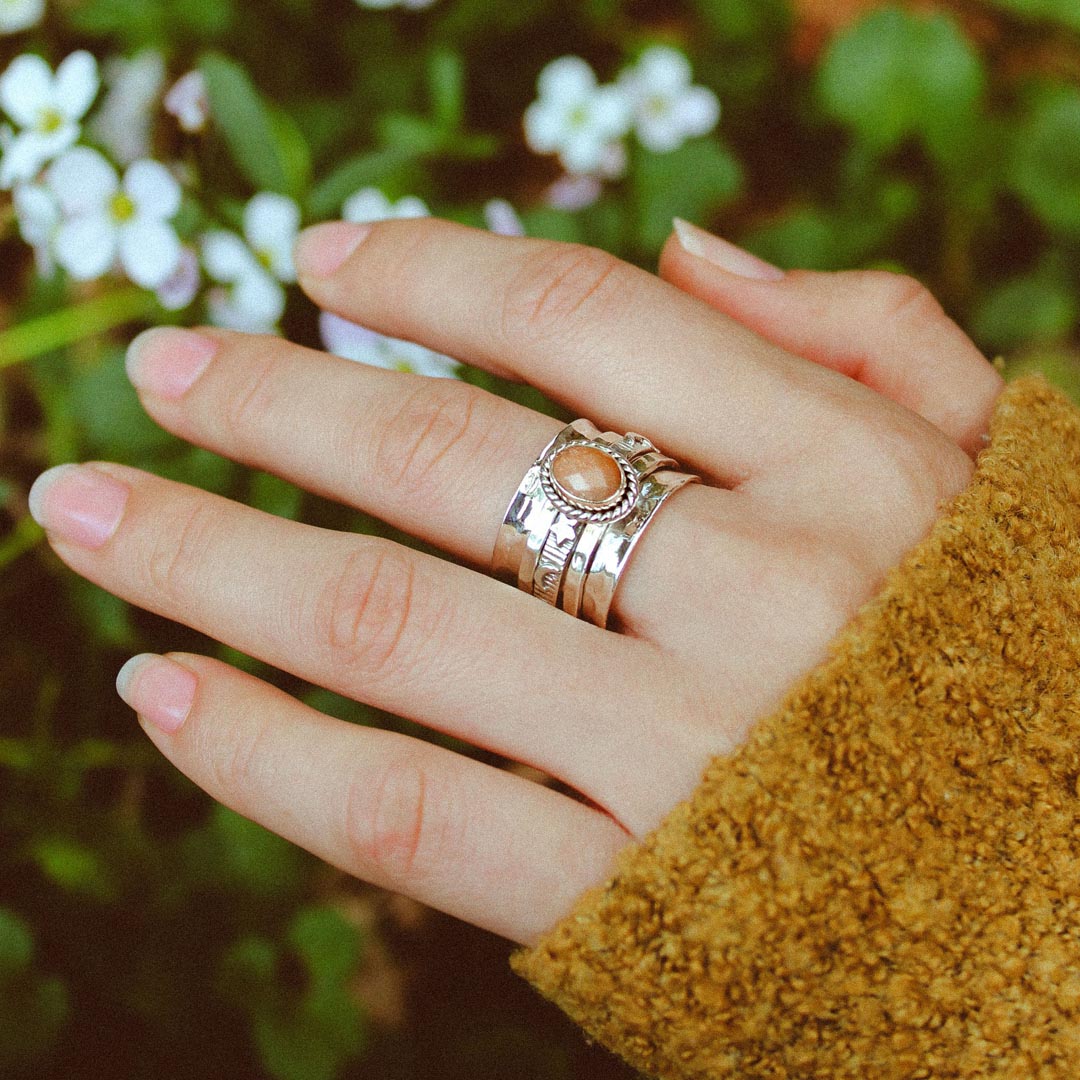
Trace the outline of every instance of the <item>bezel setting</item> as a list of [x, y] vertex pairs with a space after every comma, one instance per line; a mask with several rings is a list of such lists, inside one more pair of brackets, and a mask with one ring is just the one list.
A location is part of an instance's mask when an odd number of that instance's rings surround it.
[[[546, 457], [541, 467], [540, 481], [543, 492], [555, 507], [569, 518], [580, 521], [610, 522], [626, 516], [633, 508], [637, 501], [640, 487], [640, 478], [630, 462], [609, 444], [595, 439], [588, 439], [565, 444], [553, 453]], [[551, 468], [555, 458], [565, 450], [579, 447], [590, 447], [601, 451], [614, 460], [620, 469], [623, 481], [619, 490], [602, 503], [575, 499], [561, 488], [552, 475]]]

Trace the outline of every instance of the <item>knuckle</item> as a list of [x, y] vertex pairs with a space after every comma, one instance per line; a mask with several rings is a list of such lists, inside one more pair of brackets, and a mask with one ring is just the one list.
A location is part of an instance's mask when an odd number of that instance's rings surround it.
[[208, 498], [196, 497], [177, 500], [181, 504], [176, 511], [171, 511], [158, 528], [146, 559], [146, 576], [153, 590], [175, 606], [181, 606], [190, 598], [208, 553], [213, 546], [218, 527], [217, 509]]
[[412, 628], [415, 621], [415, 563], [407, 550], [389, 541], [371, 538], [358, 545], [345, 559], [338, 573], [326, 583], [316, 601], [314, 613], [316, 639], [329, 651], [329, 660], [337, 670], [346, 670], [355, 680], [372, 683], [394, 676], [400, 678], [413, 661], [409, 654], [417, 650]]
[[876, 293], [884, 318], [891, 323], [902, 323], [912, 320], [940, 317], [943, 313], [941, 305], [929, 288], [916, 278], [910, 275], [883, 270], [865, 271], [868, 286]]
[[241, 813], [249, 801], [248, 795], [256, 786], [256, 772], [264, 757], [262, 750], [267, 730], [267, 721], [251, 716], [240, 722], [227, 725], [215, 725], [212, 738], [207, 745], [200, 747], [201, 755], [206, 762], [214, 787], [215, 797], [226, 801]]
[[[434, 485], [441, 470], [453, 464], [455, 457], [460, 461], [474, 458], [491, 432], [481, 419], [480, 394], [474, 388], [447, 380], [425, 380], [423, 384], [405, 397], [399, 408], [390, 415], [378, 432], [372, 458], [376, 474], [386, 483], [411, 494], [427, 490]], [[364, 433], [357, 431], [351, 436], [355, 440], [365, 439]], [[358, 448], [351, 452], [359, 456], [363, 451]]]
[[584, 245], [543, 241], [532, 253], [527, 254], [520, 268], [511, 277], [506, 288], [502, 321], [504, 335], [512, 338], [523, 331], [547, 335], [566, 331], [598, 304], [609, 303], [627, 284], [628, 265], [609, 253]]
[[243, 376], [230, 391], [222, 396], [221, 418], [225, 432], [234, 439], [243, 439], [246, 433], [251, 432], [264, 419], [278, 414], [276, 403], [279, 367], [273, 346], [268, 343], [263, 346], [261, 337], [251, 343], [254, 347], [245, 350], [248, 354]]
[[358, 776], [349, 784], [345, 809], [345, 833], [348, 852], [358, 870], [365, 876], [397, 888], [421, 881], [430, 876], [438, 865], [450, 862], [456, 844], [454, 835], [455, 805], [444, 785], [435, 784], [430, 772], [409, 757], [392, 760], [377, 776]]

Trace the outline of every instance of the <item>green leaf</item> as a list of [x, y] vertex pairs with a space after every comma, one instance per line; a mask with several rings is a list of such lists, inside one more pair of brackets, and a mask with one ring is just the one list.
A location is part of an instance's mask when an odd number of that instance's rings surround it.
[[289, 159], [296, 151], [298, 129], [286, 132], [285, 124], [262, 99], [248, 74], [240, 64], [219, 52], [207, 52], [199, 59], [199, 67], [205, 78], [211, 114], [238, 169], [255, 188], [299, 197], [302, 193], [299, 183], [305, 171]]
[[445, 131], [456, 131], [462, 127], [464, 115], [465, 75], [464, 61], [459, 53], [446, 49], [440, 49], [432, 54], [428, 64], [428, 78], [432, 102], [433, 118], [437, 125]]
[[378, 126], [381, 140], [385, 144], [399, 149], [413, 158], [434, 154], [441, 149], [446, 141], [446, 133], [438, 124], [424, 117], [401, 113], [388, 113], [379, 118]]
[[299, 516], [303, 499], [303, 491], [295, 485], [270, 473], [252, 472], [248, 502], [254, 507], [279, 517], [295, 520]]
[[47, 878], [64, 890], [103, 900], [112, 900], [117, 892], [113, 876], [97, 852], [76, 839], [60, 836], [52, 836], [40, 839], [32, 846], [31, 853], [34, 860]]
[[400, 146], [391, 146], [357, 155], [345, 161], [314, 187], [308, 200], [308, 211], [313, 218], [320, 219], [337, 214], [346, 199], [363, 187], [384, 185], [395, 174], [416, 160], [418, 155], [413, 151]]
[[1076, 327], [1079, 313], [1076, 292], [1062, 276], [1036, 272], [1011, 279], [990, 292], [975, 313], [972, 324], [973, 333], [979, 341], [994, 349], [1003, 350], [1034, 342], [1066, 338]]
[[193, 879], [207, 886], [229, 889], [259, 896], [275, 896], [289, 893], [300, 881], [302, 855], [291, 843], [260, 825], [219, 804], [214, 804], [208, 825], [187, 834], [181, 843], [181, 855]]
[[1043, 220], [1053, 227], [1074, 234], [1080, 233], [1080, 89], [1067, 85], [1044, 84], [1035, 91], [1030, 109], [1015, 130], [1007, 177], [1009, 184]]
[[1073, 0], [989, 0], [990, 3], [1030, 20], [1043, 20], [1057, 23], [1075, 30], [1080, 30], [1080, 6]]
[[644, 249], [654, 251], [660, 248], [671, 231], [673, 217], [678, 216], [702, 222], [737, 195], [742, 185], [742, 169], [734, 155], [721, 143], [712, 139], [691, 140], [671, 153], [659, 154], [640, 148], [634, 156], [632, 172], [632, 193], [637, 221], [637, 239]]
[[360, 935], [357, 927], [345, 919], [338, 910], [328, 907], [309, 907], [298, 912], [289, 929], [288, 939], [291, 945], [304, 960], [315, 983], [335, 982], [344, 983], [355, 968], [360, 956]]
[[146, 455], [176, 444], [176, 438], [165, 431], [150, 419], [126, 375], [122, 350], [108, 349], [95, 364], [75, 368], [70, 382], [72, 406], [86, 449], [91, 455], [115, 460], [134, 465], [143, 463]]
[[33, 954], [33, 939], [29, 925], [17, 914], [5, 908], [0, 908], [0, 977], [25, 970], [30, 964]]
[[852, 127], [860, 141], [879, 154], [893, 149], [908, 135], [919, 135], [940, 162], [959, 161], [968, 148], [986, 78], [980, 58], [953, 18], [941, 12], [928, 17], [889, 6], [871, 12], [833, 40], [818, 71], [817, 94], [826, 115]]

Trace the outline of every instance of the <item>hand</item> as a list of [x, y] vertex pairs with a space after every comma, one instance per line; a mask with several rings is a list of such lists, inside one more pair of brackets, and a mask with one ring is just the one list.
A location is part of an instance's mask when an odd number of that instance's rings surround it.
[[808, 273], [757, 279], [724, 271], [709, 256], [762, 272], [753, 258], [698, 230], [664, 248], [661, 279], [596, 250], [538, 240], [507, 239], [432, 219], [318, 226], [302, 237], [296, 254], [302, 286], [319, 305], [361, 323], [531, 383], [603, 428], [640, 431], [706, 481], [673, 494], [644, 533], [615, 596], [615, 632], [600, 629], [486, 576], [496, 529], [523, 474], [561, 423], [464, 383], [370, 368], [264, 336], [157, 329], [137, 339], [128, 368], [150, 415], [179, 436], [362, 509], [447, 550], [455, 564], [376, 537], [340, 534], [289, 521], [114, 463], [64, 466], [38, 479], [31, 503], [58, 555], [77, 572], [132, 602], [184, 623], [303, 678], [539, 768], [587, 797], [588, 802], [403, 734], [345, 724], [317, 713], [261, 681], [203, 656], [138, 657], [123, 670], [118, 685], [160, 751], [211, 795], [346, 870], [518, 941], [531, 944], [609, 871], [615, 854], [692, 792], [709, 757], [731, 751], [803, 673], [825, 658], [827, 645], [968, 479], [1001, 378], [919, 284], [890, 272]]

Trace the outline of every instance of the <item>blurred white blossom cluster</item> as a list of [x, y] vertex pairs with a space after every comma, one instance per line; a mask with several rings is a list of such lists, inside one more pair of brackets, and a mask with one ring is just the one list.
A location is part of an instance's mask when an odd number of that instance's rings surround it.
[[[199, 315], [219, 326], [250, 332], [276, 332], [286, 309], [287, 287], [297, 281], [291, 253], [302, 223], [302, 207], [290, 197], [270, 191], [257, 192], [243, 206], [225, 208], [226, 220], [210, 205], [190, 164], [153, 158], [154, 137], [163, 118], [174, 127], [173, 144], [200, 136], [213, 121], [206, 84], [200, 71], [190, 71], [170, 85], [165, 57], [147, 48], [133, 56], [109, 58], [101, 67], [88, 51], [72, 52], [54, 71], [42, 57], [29, 53], [18, 56], [0, 76], [0, 191], [9, 191], [20, 234], [33, 250], [38, 273], [48, 278], [60, 269], [77, 282], [118, 275], [155, 294], [160, 305], [176, 312], [200, 302]], [[632, 132], [650, 150], [667, 151], [715, 126], [720, 108], [712, 92], [692, 84], [689, 63], [678, 50], [654, 46], [620, 74], [616, 84], [601, 86], [585, 60], [562, 56], [540, 73], [539, 98], [525, 112], [526, 139], [535, 151], [558, 153], [567, 173], [547, 190], [548, 204], [568, 211], [595, 202], [603, 178], [620, 176], [625, 164], [625, 140]], [[461, 370], [456, 361], [413, 343], [383, 336], [324, 312], [319, 324], [325, 347], [341, 356], [375, 365], [451, 377]], [[377, 187], [364, 187], [345, 200], [340, 216], [354, 222], [429, 215], [427, 204], [413, 195], [391, 200]], [[42, 5], [24, 0], [0, 0], [0, 33], [27, 27], [41, 17]], [[525, 235], [522, 221], [509, 201], [494, 198], [483, 208], [487, 228], [506, 235]], [[356, 0], [365, 8], [424, 7], [431, 0]]]
[[626, 167], [626, 138], [632, 133], [646, 149], [662, 154], [679, 148], [687, 139], [709, 133], [718, 122], [721, 106], [715, 94], [706, 87], [692, 85], [692, 69], [685, 55], [673, 46], [655, 45], [646, 49], [636, 62], [623, 69], [612, 84], [600, 84], [591, 66], [579, 56], [563, 56], [549, 63], [538, 76], [538, 98], [527, 109], [523, 120], [526, 140], [531, 149], [540, 154], [555, 154], [568, 175], [550, 191], [551, 204], [569, 209], [584, 204], [599, 193], [599, 179], [622, 177]]

